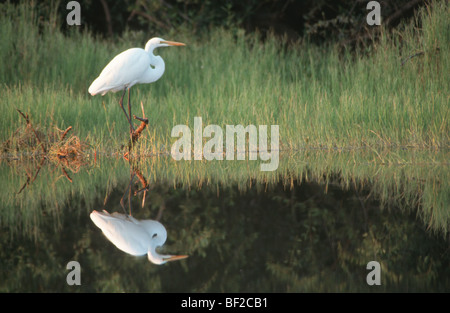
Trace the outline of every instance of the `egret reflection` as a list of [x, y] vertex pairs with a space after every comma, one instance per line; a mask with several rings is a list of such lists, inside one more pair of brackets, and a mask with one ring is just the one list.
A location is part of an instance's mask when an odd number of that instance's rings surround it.
[[167, 233], [165, 228], [160, 222], [153, 220], [138, 220], [130, 215], [123, 214], [116, 212], [111, 214], [106, 211], [100, 212], [94, 210], [89, 216], [96, 226], [100, 228], [105, 236], [109, 240], [119, 249], [131, 255], [138, 256], [147, 255], [149, 261], [155, 264], [163, 264], [167, 262], [186, 258], [188, 255], [167, 255], [159, 254], [156, 249], [164, 244], [167, 238]]
[[[146, 219], [138, 220], [131, 215], [131, 186], [136, 173], [142, 184], [142, 175], [136, 170], [131, 176], [130, 182], [124, 195], [120, 201], [121, 205], [125, 212], [124, 199], [128, 192], [129, 200], [129, 214], [125, 214], [117, 212], [110, 213], [105, 210], [101, 212], [95, 210], [89, 215], [94, 224], [101, 229], [106, 238], [110, 241], [119, 249], [133, 256], [140, 256], [147, 255], [149, 261], [155, 264], [161, 265], [167, 262], [187, 258], [187, 255], [171, 255], [161, 254], [156, 251], [158, 247], [163, 246], [167, 238], [167, 232], [164, 226], [157, 220]], [[145, 184], [144, 188], [146, 192], [149, 184]], [[144, 206], [145, 198], [145, 191], [142, 204]]]

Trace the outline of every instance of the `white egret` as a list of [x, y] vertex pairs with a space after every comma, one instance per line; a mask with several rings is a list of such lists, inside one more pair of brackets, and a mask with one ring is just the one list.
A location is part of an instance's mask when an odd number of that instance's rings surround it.
[[[104, 95], [110, 91], [115, 92], [123, 90], [124, 91], [120, 100], [119, 104], [125, 114], [130, 125], [130, 137], [134, 131], [131, 119], [130, 88], [136, 84], [152, 83], [158, 80], [163, 74], [165, 70], [165, 64], [162, 58], [153, 54], [154, 49], [159, 47], [176, 46], [185, 46], [184, 43], [169, 41], [156, 37], [149, 40], [145, 46], [145, 49], [137, 48], [131, 48], [119, 54], [110, 61], [108, 65], [104, 68], [99, 76], [93, 81], [88, 90], [92, 96], [99, 94]], [[123, 106], [123, 100], [126, 90], [128, 90], [128, 115]]]
[[149, 261], [155, 264], [163, 264], [169, 261], [179, 260], [189, 257], [186, 255], [163, 255], [156, 252], [156, 248], [163, 245], [166, 242], [167, 234], [165, 227], [157, 221], [153, 220], [138, 220], [129, 215], [122, 214], [117, 212], [111, 214], [104, 210], [101, 213], [95, 210], [89, 215], [94, 224], [101, 229], [103, 233], [116, 247], [125, 252], [132, 255], [137, 256], [147, 255]]

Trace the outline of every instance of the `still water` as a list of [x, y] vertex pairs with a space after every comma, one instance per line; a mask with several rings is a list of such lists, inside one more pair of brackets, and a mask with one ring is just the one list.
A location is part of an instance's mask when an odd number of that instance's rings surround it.
[[[109, 156], [92, 157], [80, 163], [42, 160], [0, 160], [0, 203], [0, 291], [5, 292], [372, 292], [398, 291], [450, 292], [450, 228], [448, 152], [399, 151], [302, 151], [281, 156], [278, 171], [261, 173], [258, 163], [248, 161], [218, 162], [176, 162], [168, 156], [154, 156], [130, 161]], [[190, 257], [156, 266], [145, 256], [133, 256], [117, 248], [91, 220], [90, 215], [94, 210], [131, 216], [137, 220], [158, 220], [167, 231], [167, 241], [157, 252]], [[80, 264], [80, 285], [68, 285], [67, 278], [71, 270], [66, 267], [71, 260]], [[373, 260], [380, 264], [379, 278], [381, 285], [368, 285], [366, 278], [371, 272], [366, 265]]]

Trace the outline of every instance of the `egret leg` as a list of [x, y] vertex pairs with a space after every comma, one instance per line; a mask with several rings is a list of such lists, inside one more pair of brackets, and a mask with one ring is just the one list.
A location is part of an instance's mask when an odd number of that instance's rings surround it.
[[123, 106], [123, 99], [125, 95], [126, 90], [125, 88], [121, 98], [119, 102], [119, 104], [123, 111], [126, 116], [127, 119], [130, 125], [130, 128], [132, 128], [132, 125], [131, 120], [129, 116]]
[[132, 188], [131, 184], [132, 180], [133, 182], [134, 176], [136, 174], [133, 174], [132, 178], [131, 178], [129, 190], [128, 197], [129, 214], [131, 217], [131, 186]]
[[130, 89], [132, 88], [129, 88], [128, 91], [128, 110], [130, 121], [130, 140], [132, 140], [132, 136], [135, 130], [133, 126], [132, 127], [131, 118], [131, 110], [130, 93]]
[[120, 200], [120, 204], [126, 214], [127, 212], [125, 208], [124, 201], [128, 195], [129, 216], [130, 215], [131, 217], [131, 193], [132, 183], [134, 179], [135, 175], [135, 173], [131, 174], [130, 172], [130, 181], [121, 199]]

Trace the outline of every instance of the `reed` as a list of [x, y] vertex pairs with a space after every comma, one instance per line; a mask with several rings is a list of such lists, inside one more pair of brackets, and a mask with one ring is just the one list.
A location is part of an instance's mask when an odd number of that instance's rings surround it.
[[[448, 148], [449, 86], [448, 82], [450, 41], [449, 35], [450, 7], [445, 1], [435, 2], [418, 14], [417, 19], [421, 21], [421, 29], [411, 24], [394, 33], [382, 30], [379, 42], [365, 51], [354, 52], [340, 52], [334, 44], [318, 47], [305, 41], [289, 46], [281, 39], [271, 36], [262, 42], [256, 34], [247, 34], [239, 30], [215, 29], [203, 38], [195, 38], [187, 34], [154, 34], [165, 38], [186, 42], [188, 46], [181, 48], [164, 48], [157, 51], [166, 61], [166, 72], [160, 80], [150, 85], [140, 85], [132, 90], [133, 111], [140, 111], [139, 103], [143, 102], [149, 121], [148, 127], [143, 133], [140, 151], [147, 152], [169, 148], [175, 139], [170, 136], [172, 127], [179, 124], [192, 126], [194, 116], [201, 116], [205, 125], [279, 125], [281, 146], [285, 150], [308, 148], [412, 147], [430, 149]], [[6, 61], [0, 69], [0, 82], [2, 86], [0, 140], [6, 141], [23, 122], [17, 113], [16, 108], [33, 116], [36, 124], [45, 129], [55, 124], [62, 130], [72, 125], [81, 138], [90, 138], [90, 144], [101, 150], [119, 150], [127, 143], [127, 123], [118, 105], [119, 94], [91, 97], [87, 92], [87, 88], [113, 56], [130, 47], [143, 46], [148, 38], [141, 33], [127, 33], [114, 41], [99, 40], [87, 32], [72, 31], [63, 35], [49, 17], [43, 21], [36, 16], [36, 8], [28, 4], [17, 5], [1, 4], [0, 9], [0, 57]]]

